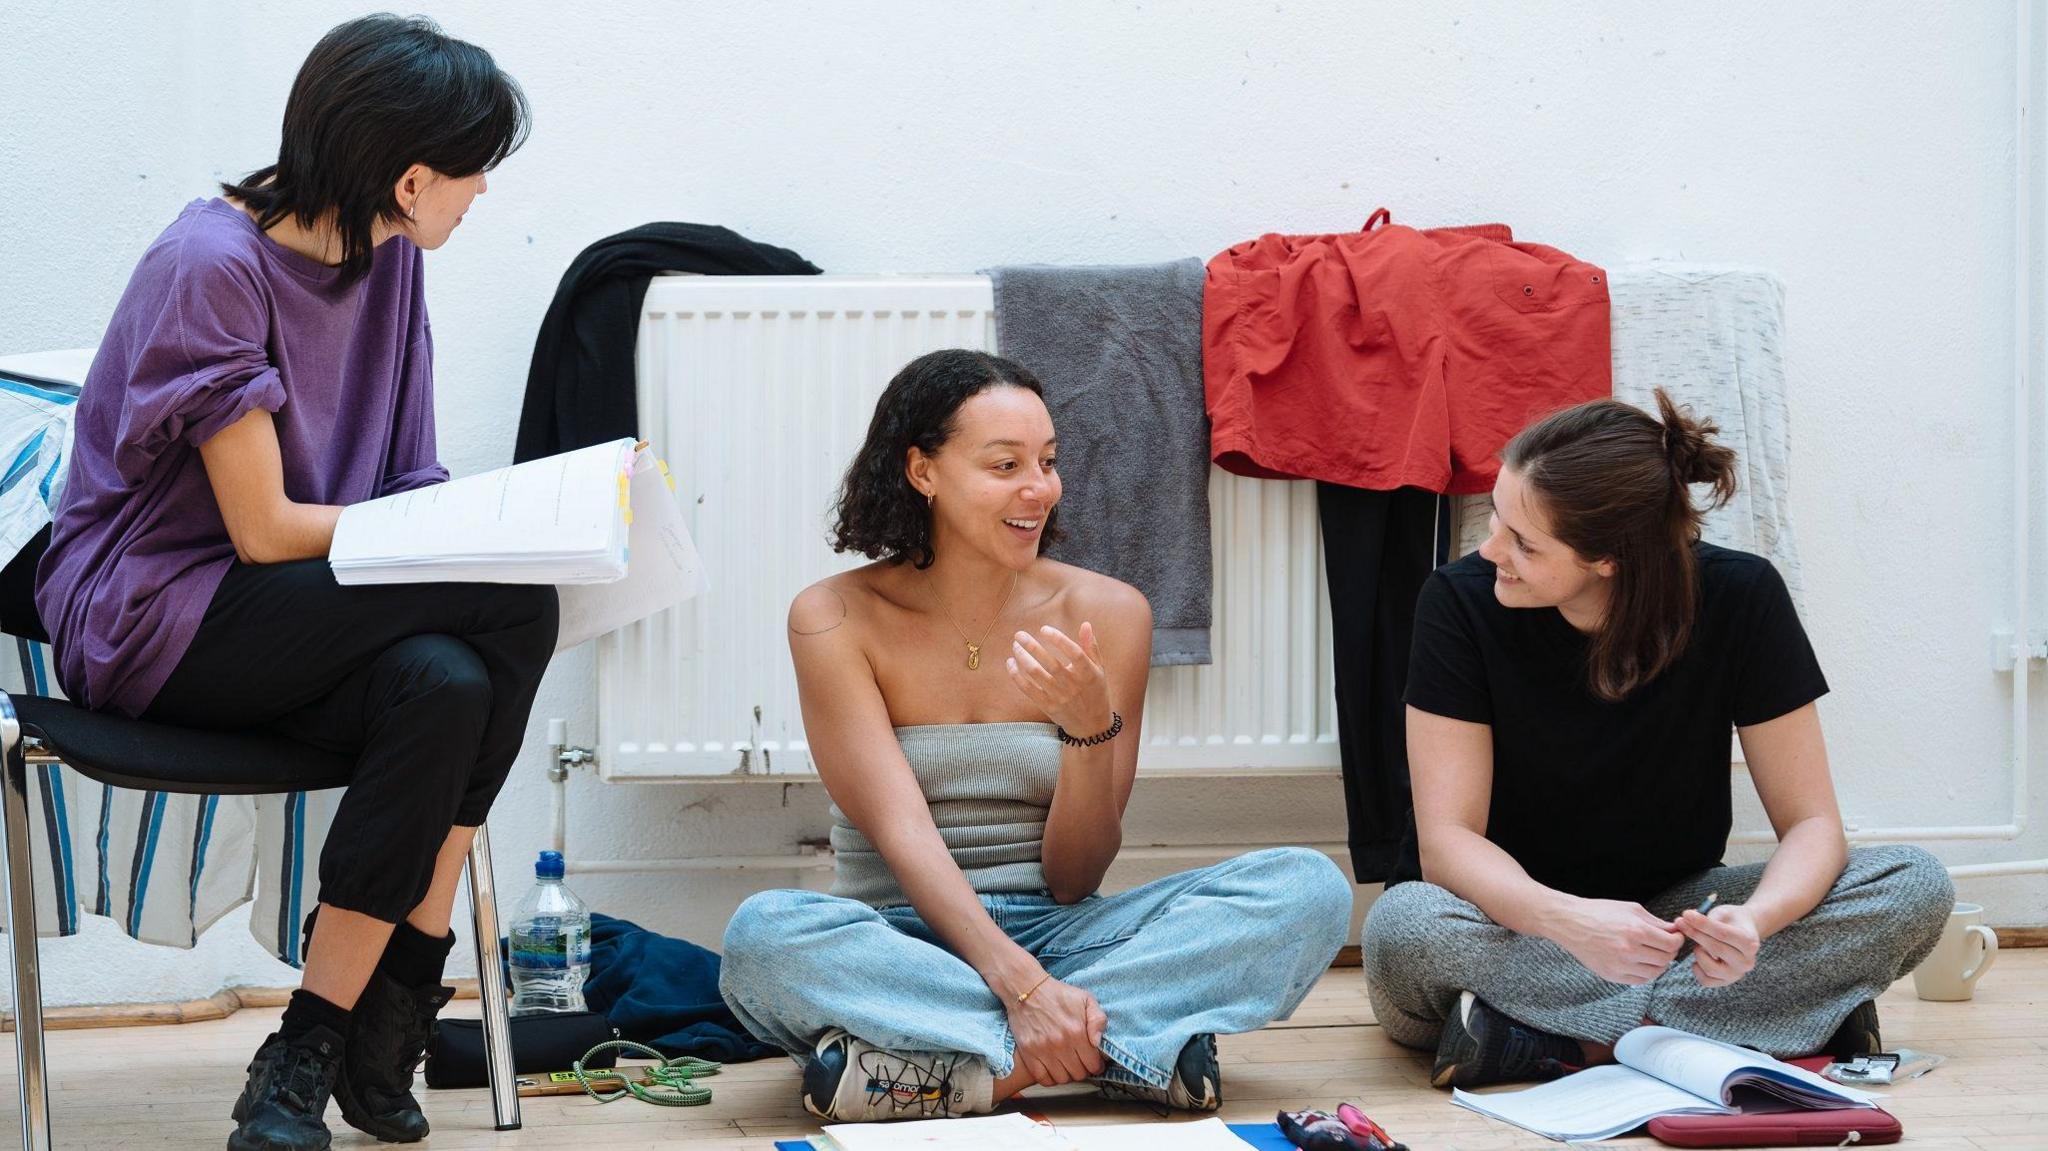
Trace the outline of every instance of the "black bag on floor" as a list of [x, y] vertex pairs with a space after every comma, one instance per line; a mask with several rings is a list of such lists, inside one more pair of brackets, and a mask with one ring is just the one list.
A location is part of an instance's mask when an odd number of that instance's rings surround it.
[[[588, 1011], [515, 1016], [509, 1022], [514, 1071], [518, 1074], [541, 1074], [567, 1070], [590, 1049], [619, 1037], [604, 1015]], [[426, 1053], [425, 1078], [429, 1088], [471, 1088], [488, 1086], [482, 1021], [467, 1019], [437, 1019]], [[611, 1069], [616, 1063], [617, 1049], [609, 1049], [597, 1055], [586, 1067]]]

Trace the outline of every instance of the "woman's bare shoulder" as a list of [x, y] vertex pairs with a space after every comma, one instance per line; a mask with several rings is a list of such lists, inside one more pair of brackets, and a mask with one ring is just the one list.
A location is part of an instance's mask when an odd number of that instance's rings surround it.
[[1052, 589], [1054, 601], [1063, 605], [1065, 615], [1131, 625], [1143, 620], [1149, 624], [1151, 612], [1148, 599], [1134, 586], [1104, 574], [1052, 560], [1039, 560], [1044, 579]]
[[829, 576], [807, 587], [794, 598], [789, 609], [788, 626], [793, 636], [820, 635], [850, 629], [858, 631], [871, 624], [894, 603], [889, 588], [889, 565], [877, 562]]

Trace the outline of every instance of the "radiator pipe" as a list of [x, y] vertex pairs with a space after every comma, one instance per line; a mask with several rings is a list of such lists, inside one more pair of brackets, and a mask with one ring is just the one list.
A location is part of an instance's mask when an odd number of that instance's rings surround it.
[[1956, 866], [1947, 869], [1953, 878], [1974, 878], [2048, 873], [2048, 858], [2040, 859]]
[[[2015, 599], [2011, 679], [2010, 752], [2011, 787], [2010, 822], [1992, 825], [1847, 829], [1850, 842], [2007, 841], [2025, 836], [2030, 818], [2031, 726], [2031, 661], [2037, 657], [2032, 614], [2032, 408], [2039, 375], [2034, 369], [2032, 350], [2034, 210], [2032, 188], [2036, 154], [2032, 111], [2035, 47], [2031, 2], [2016, 4], [2015, 170], [2015, 241], [2012, 417], [2014, 447], [2011, 491], [2013, 500], [2012, 579]], [[1951, 876], [1962, 878], [2048, 873], [2048, 858], [1950, 867]], [[1768, 831], [1731, 835], [1730, 843], [1762, 844], [1776, 841]]]

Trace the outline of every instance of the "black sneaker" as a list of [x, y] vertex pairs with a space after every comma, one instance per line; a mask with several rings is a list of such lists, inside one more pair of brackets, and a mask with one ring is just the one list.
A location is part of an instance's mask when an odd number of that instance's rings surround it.
[[904, 1053], [885, 1051], [836, 1028], [822, 1035], [802, 1075], [801, 1100], [807, 1110], [824, 1119], [842, 1123], [956, 1117], [993, 1111], [993, 1078], [984, 1061], [971, 1055], [924, 1052]]
[[1578, 1069], [1584, 1055], [1578, 1041], [1544, 1032], [1508, 1017], [1467, 991], [1461, 993], [1452, 1013], [1443, 1026], [1430, 1081], [1437, 1088], [1482, 1086], [1498, 1083], [1555, 1078]]
[[[430, 1125], [410, 1088], [441, 1008], [453, 998], [453, 988], [435, 985], [408, 989], [379, 968], [374, 969], [352, 1012], [343, 1067], [332, 1092], [346, 1123], [384, 1142], [417, 1142], [429, 1133]], [[303, 920], [301, 956], [309, 955], [318, 915], [317, 907]]]
[[292, 1042], [272, 1033], [258, 1050], [248, 1069], [248, 1081], [232, 1112], [238, 1125], [227, 1141], [228, 1151], [327, 1151], [332, 1139], [323, 1117], [344, 1056], [345, 1039], [327, 1027], [315, 1027]]
[[1861, 1055], [1874, 1054], [1883, 1050], [1880, 1034], [1877, 1006], [1874, 1001], [1866, 1000], [1851, 1012], [1829, 1039], [1821, 1051], [1839, 1061], [1849, 1060]]
[[412, 1092], [415, 1071], [424, 1055], [438, 1011], [454, 996], [453, 988], [431, 984], [423, 987], [406, 987], [383, 970], [375, 970], [353, 1010], [342, 1070], [333, 1092], [346, 1123], [384, 1142], [407, 1143], [423, 1139], [431, 1128]]
[[1221, 1107], [1220, 1068], [1214, 1034], [1195, 1035], [1185, 1044], [1177, 1058], [1173, 1076], [1165, 1088], [1115, 1081], [1097, 1081], [1105, 1095], [1133, 1098], [1158, 1108], [1212, 1113]]

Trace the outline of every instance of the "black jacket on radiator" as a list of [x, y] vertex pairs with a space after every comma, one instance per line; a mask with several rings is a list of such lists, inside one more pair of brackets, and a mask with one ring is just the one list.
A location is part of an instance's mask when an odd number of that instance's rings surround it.
[[516, 463], [640, 433], [635, 394], [635, 347], [642, 300], [651, 277], [660, 271], [712, 275], [816, 275], [821, 270], [793, 251], [749, 240], [722, 226], [656, 221], [601, 239], [582, 251], [566, 271], [543, 320], [534, 349], [515, 446]]

